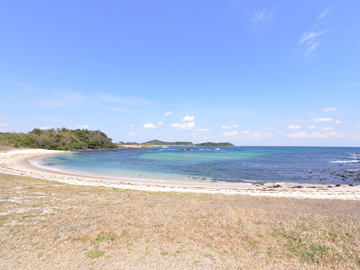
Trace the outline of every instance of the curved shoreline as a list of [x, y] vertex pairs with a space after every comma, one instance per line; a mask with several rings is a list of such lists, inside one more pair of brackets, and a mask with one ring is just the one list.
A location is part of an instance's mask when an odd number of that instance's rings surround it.
[[[164, 192], [177, 192], [200, 193], [215, 194], [219, 193], [236, 195], [237, 194], [258, 196], [281, 197], [299, 198], [324, 199], [360, 200], [360, 186], [344, 186], [333, 188], [327, 188], [327, 185], [323, 184], [312, 185], [308, 184], [285, 183], [269, 183], [262, 185], [255, 185], [248, 183], [208, 182], [191, 182], [172, 180], [143, 179], [120, 177], [103, 177], [99, 175], [93, 176], [74, 174], [67, 172], [60, 172], [48, 170], [36, 167], [31, 164], [28, 159], [47, 155], [51, 155], [65, 153], [64, 151], [37, 149], [25, 149], [23, 150], [16, 150], [0, 153], [0, 173], [31, 177], [47, 180], [51, 180], [69, 184], [99, 186], [147, 191]], [[304, 188], [295, 188], [300, 185]], [[274, 187], [278, 184], [282, 187]]]

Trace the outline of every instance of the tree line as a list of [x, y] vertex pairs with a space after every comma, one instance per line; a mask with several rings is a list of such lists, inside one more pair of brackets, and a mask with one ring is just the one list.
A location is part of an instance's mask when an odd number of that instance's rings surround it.
[[81, 149], [89, 148], [89, 149], [112, 148], [117, 148], [116, 144], [112, 143], [112, 139], [107, 137], [107, 135], [99, 130], [78, 129], [72, 130], [64, 128], [50, 129], [43, 130], [37, 128], [27, 133], [0, 133], [0, 144], [7, 145], [11, 145], [16, 147], [37, 148], [56, 150]]

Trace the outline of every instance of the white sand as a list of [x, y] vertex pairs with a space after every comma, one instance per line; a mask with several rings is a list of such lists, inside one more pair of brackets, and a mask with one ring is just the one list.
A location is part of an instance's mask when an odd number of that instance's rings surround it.
[[[52, 180], [69, 184], [82, 185], [100, 186], [148, 191], [176, 192], [236, 194], [259, 196], [282, 197], [324, 199], [360, 200], [360, 186], [356, 186], [352, 187], [343, 185], [341, 187], [327, 188], [327, 185], [315, 185], [288, 183], [278, 182], [280, 183], [269, 183], [262, 186], [245, 183], [207, 182], [190, 182], [175, 180], [168, 181], [153, 179], [140, 179], [120, 177], [90, 176], [85, 176], [42, 169], [31, 165], [28, 161], [31, 158], [46, 155], [64, 153], [63, 151], [59, 151], [38, 149], [28, 149], [24, 150], [16, 150], [5, 152], [0, 152], [0, 173], [38, 178], [48, 180]], [[274, 184], [280, 184], [282, 187], [273, 188]], [[302, 188], [291, 188], [298, 185], [304, 186]]]

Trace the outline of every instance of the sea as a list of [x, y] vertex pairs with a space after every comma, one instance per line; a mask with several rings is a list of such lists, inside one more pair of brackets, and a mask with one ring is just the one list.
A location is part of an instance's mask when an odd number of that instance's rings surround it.
[[35, 166], [55, 171], [71, 172], [81, 175], [102, 175], [106, 177], [123, 177], [141, 179], [180, 180], [188, 181], [235, 182], [263, 183], [270, 182], [287, 182], [317, 184], [360, 184], [360, 147], [249, 147], [206, 147], [175, 146], [165, 149], [149, 149], [105, 151], [71, 152], [63, 154], [47, 156], [30, 161]]

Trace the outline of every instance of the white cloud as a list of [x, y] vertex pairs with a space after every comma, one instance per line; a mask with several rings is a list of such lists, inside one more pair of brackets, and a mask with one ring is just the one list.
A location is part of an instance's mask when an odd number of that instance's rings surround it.
[[194, 121], [195, 118], [192, 116], [187, 116], [183, 118], [182, 121], [183, 122], [190, 122]]
[[88, 129], [89, 127], [89, 125], [84, 125], [82, 126], [77, 126], [77, 128], [82, 129]]
[[0, 123], [0, 127], [7, 126], [9, 125], [5, 123]]
[[325, 112], [337, 112], [338, 111], [337, 108], [336, 108], [329, 107], [322, 110]]
[[261, 21], [264, 21], [272, 19], [275, 17], [273, 12], [269, 11], [265, 10], [255, 12], [255, 13], [251, 20], [254, 23]]
[[316, 129], [316, 127], [314, 126], [309, 126], [308, 129]]
[[129, 125], [129, 127], [134, 127], [134, 124], [130, 124], [132, 125]]
[[239, 126], [235, 124], [231, 126], [222, 126], [223, 129], [228, 129], [239, 128]]
[[303, 127], [295, 125], [294, 125], [290, 125], [289, 124], [288, 129], [300, 129]]
[[314, 118], [313, 121], [316, 122], [330, 122], [335, 121], [333, 119], [329, 118]]
[[130, 132], [128, 135], [128, 136], [133, 137], [137, 135], [135, 132]]
[[329, 132], [325, 133], [317, 132], [309, 133], [309, 135], [306, 131], [302, 131], [304, 132], [292, 133], [285, 136], [295, 139], [300, 138], [318, 138], [322, 139], [329, 138], [338, 137], [342, 137], [342, 135], [338, 134], [337, 133], [333, 131], [334, 132]]
[[252, 139], [257, 139], [268, 138], [272, 137], [272, 134], [267, 133], [261, 134], [256, 132], [254, 133], [249, 135], [248, 137]]
[[195, 123], [193, 122], [188, 122], [190, 123], [175, 124], [171, 124], [170, 126], [177, 129], [193, 129], [195, 127]]
[[316, 16], [318, 18], [316, 19], [321, 19], [327, 15], [330, 11], [331, 10], [327, 7], [322, 13]]
[[195, 131], [210, 131], [212, 129], [198, 129]]
[[143, 127], [143, 129], [154, 129], [157, 127], [153, 124], [145, 124]]
[[241, 133], [245, 134], [249, 134], [251, 133], [247, 131], [245, 131]]
[[309, 113], [308, 116], [314, 116], [316, 114], [312, 113]]
[[45, 130], [53, 129], [54, 128], [48, 127], [41, 127], [38, 129]]
[[164, 114], [164, 116], [168, 116], [172, 114], [172, 112], [168, 112]]
[[341, 124], [342, 122], [340, 120], [336, 120], [335, 123], [337, 124]]
[[223, 137], [234, 137], [238, 135], [240, 135], [235, 131], [231, 132], [228, 132], [220, 136]]
[[160, 121], [156, 124], [159, 126], [164, 124], [164, 123]]
[[325, 131], [332, 131], [335, 129], [328, 127], [323, 127], [322, 130]]
[[360, 125], [357, 125], [357, 127], [360, 127]]
[[275, 130], [275, 128], [271, 128], [267, 127], [266, 130]]

